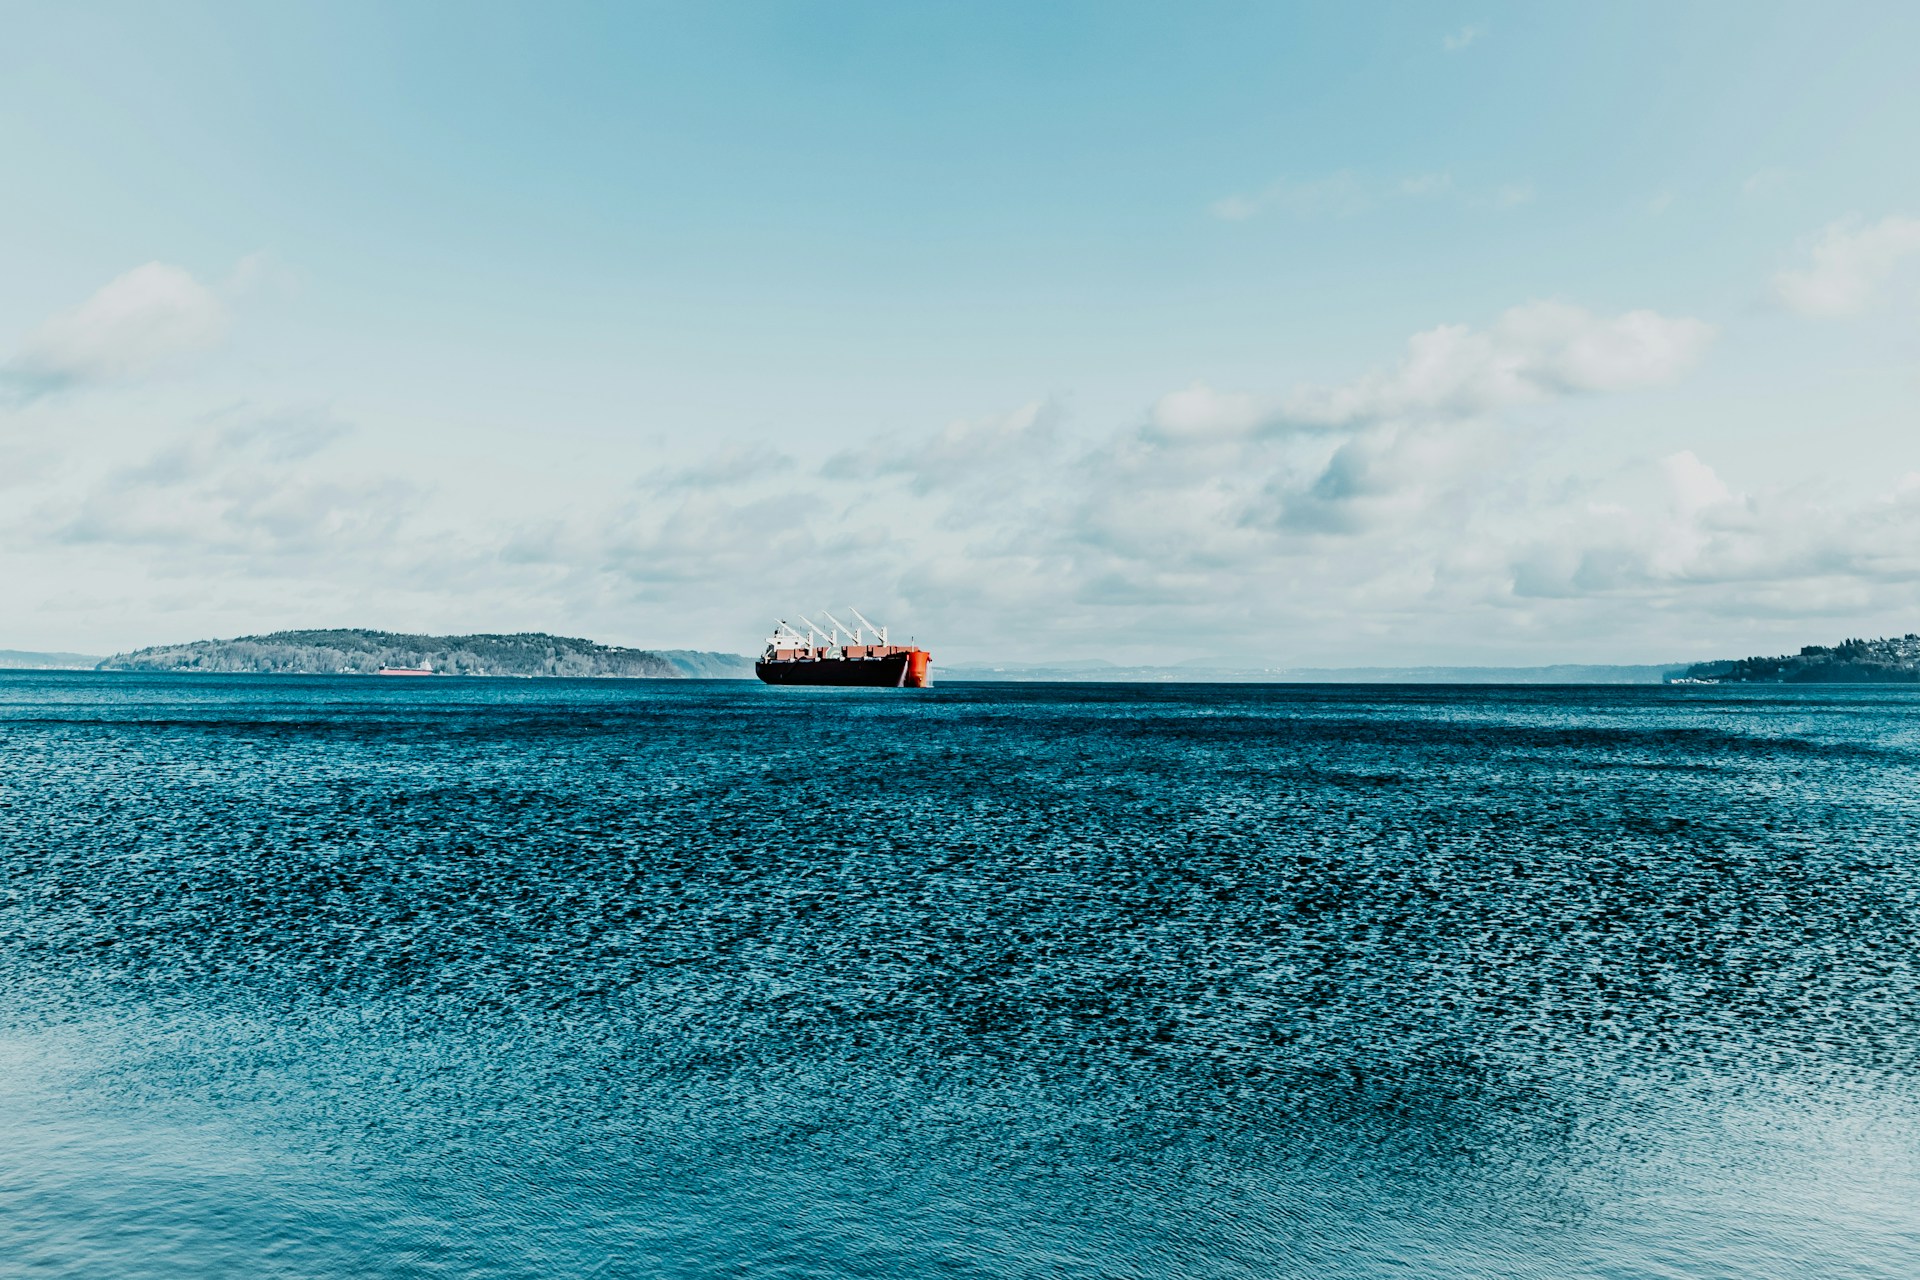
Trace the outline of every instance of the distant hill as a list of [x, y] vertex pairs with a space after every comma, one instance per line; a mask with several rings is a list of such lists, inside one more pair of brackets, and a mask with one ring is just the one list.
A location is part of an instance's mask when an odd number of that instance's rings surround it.
[[96, 655], [85, 655], [61, 652], [40, 652], [0, 649], [0, 669], [94, 669], [102, 660]]
[[1775, 657], [1753, 657], [1693, 664], [1680, 678], [1689, 682], [1738, 683], [1920, 683], [1920, 634], [1871, 640], [1849, 639], [1835, 646], [1806, 645], [1798, 654]]
[[430, 667], [438, 674], [479, 676], [678, 678], [717, 674], [731, 662], [752, 663], [735, 655], [679, 651], [666, 653], [604, 645], [589, 640], [536, 633], [439, 636], [405, 634], [359, 629], [298, 630], [146, 648], [104, 659], [97, 668], [114, 671], [304, 674], [373, 674], [383, 667]]
[[680, 670], [683, 675], [692, 678], [723, 679], [755, 679], [755, 659], [742, 655], [709, 651], [665, 650], [659, 654]]

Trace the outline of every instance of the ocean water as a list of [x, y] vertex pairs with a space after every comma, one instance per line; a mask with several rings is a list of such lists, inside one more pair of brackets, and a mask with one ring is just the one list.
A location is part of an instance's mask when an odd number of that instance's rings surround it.
[[769, 689], [746, 684], [13, 674], [0, 692], [0, 1275], [109, 1277], [1913, 1277], [1920, 1250], [1920, 697], [1907, 690], [948, 685], [924, 692]]

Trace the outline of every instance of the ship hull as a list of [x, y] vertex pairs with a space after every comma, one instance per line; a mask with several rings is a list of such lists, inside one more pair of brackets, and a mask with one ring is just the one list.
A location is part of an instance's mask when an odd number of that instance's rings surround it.
[[929, 664], [924, 650], [910, 650], [882, 657], [853, 659], [835, 658], [756, 662], [755, 672], [763, 682], [776, 685], [841, 686], [854, 687], [926, 687], [930, 684]]

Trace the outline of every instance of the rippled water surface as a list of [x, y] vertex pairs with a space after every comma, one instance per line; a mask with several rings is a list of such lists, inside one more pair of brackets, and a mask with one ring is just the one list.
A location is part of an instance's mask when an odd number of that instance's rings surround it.
[[949, 686], [925, 692], [773, 690], [745, 684], [6, 674], [0, 693], [0, 1274], [106, 1276], [1912, 1277], [1920, 1263], [1920, 696], [1897, 690]]

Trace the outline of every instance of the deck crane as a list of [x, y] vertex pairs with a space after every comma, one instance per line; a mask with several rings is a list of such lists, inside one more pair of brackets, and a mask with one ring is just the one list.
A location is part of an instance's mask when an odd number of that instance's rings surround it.
[[850, 611], [857, 620], [878, 636], [880, 645], [884, 646], [888, 644], [887, 633], [886, 629], [875, 625], [855, 608], [849, 605]]
[[829, 612], [823, 610], [823, 616], [829, 620], [836, 628], [834, 636], [835, 643], [839, 643], [839, 637], [842, 632], [857, 642], [859, 638], [858, 633], [855, 629], [842, 623]]
[[817, 635], [823, 639], [829, 638], [827, 629], [816, 624], [805, 615], [798, 615], [801, 622], [807, 627], [808, 635], [808, 648], [820, 647], [814, 644], [814, 637]]

